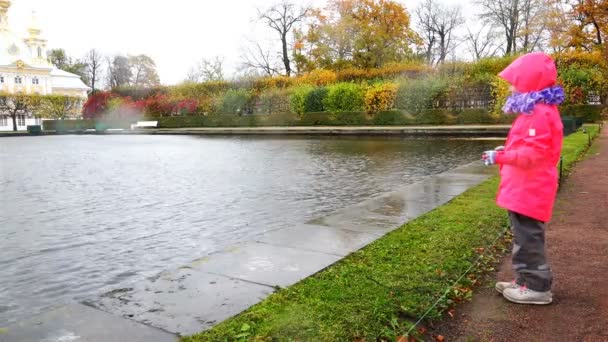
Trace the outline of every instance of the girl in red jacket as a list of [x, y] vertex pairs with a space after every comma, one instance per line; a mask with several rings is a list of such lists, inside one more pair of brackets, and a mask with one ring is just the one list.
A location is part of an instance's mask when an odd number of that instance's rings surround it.
[[518, 115], [510, 130], [505, 146], [492, 151], [485, 151], [482, 158], [487, 165], [499, 164], [501, 179], [496, 204], [508, 210], [514, 237], [512, 259], [512, 263], [517, 276], [512, 282], [497, 282], [496, 289], [509, 301], [525, 304], [549, 304], [552, 300], [552, 273], [545, 256], [545, 225], [550, 219], [558, 185], [557, 165], [560, 158], [563, 135], [563, 127], [557, 107], [564, 99], [563, 89], [556, 85], [557, 72], [554, 61], [545, 53], [532, 53], [520, 57], [498, 75], [510, 83], [513, 93], [508, 99], [503, 109], [507, 113], [512, 113]]

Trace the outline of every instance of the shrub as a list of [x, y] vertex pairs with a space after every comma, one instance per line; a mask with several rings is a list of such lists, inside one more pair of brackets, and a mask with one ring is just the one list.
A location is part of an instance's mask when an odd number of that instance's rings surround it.
[[258, 100], [258, 113], [272, 114], [275, 113], [291, 113], [290, 102], [290, 92], [286, 90], [276, 90], [272, 89], [261, 94]]
[[323, 102], [325, 109], [332, 112], [351, 111], [359, 111], [364, 110], [364, 96], [363, 91], [360, 85], [352, 83], [339, 83], [328, 87], [328, 94]]
[[298, 119], [298, 115], [291, 113], [275, 113], [268, 115], [264, 115], [265, 119], [264, 121], [264, 125], [275, 126], [295, 126]]
[[301, 76], [297, 79], [297, 84], [303, 84], [317, 86], [325, 86], [336, 82], [337, 78], [336, 73], [330, 70], [318, 69], [310, 72]]
[[168, 95], [161, 94], [157, 94], [142, 101], [138, 101], [138, 105], [142, 107], [146, 117], [152, 118], [156, 118], [166, 116], [170, 116], [173, 111], [173, 105]]
[[568, 106], [563, 106], [559, 108], [561, 116], [565, 116], [574, 117], [583, 119], [584, 122], [596, 122], [602, 120], [602, 110], [605, 108], [601, 105], [570, 105]]
[[209, 81], [211, 82], [195, 83], [185, 83], [167, 88], [171, 97], [180, 98], [198, 99], [211, 96], [221, 94], [234, 87], [230, 83], [223, 81]]
[[67, 131], [83, 131], [95, 128], [94, 120], [87, 119], [83, 120], [43, 120], [42, 124], [43, 130], [48, 131], [66, 132]]
[[303, 114], [306, 110], [306, 100], [310, 92], [312, 92], [315, 88], [309, 85], [304, 85], [294, 89], [290, 97], [290, 103], [291, 111], [298, 114]]
[[299, 125], [306, 126], [313, 126], [317, 125], [326, 126], [334, 124], [333, 116], [331, 113], [323, 112], [306, 112], [301, 118], [298, 123]]
[[337, 80], [343, 82], [349, 82], [379, 79], [386, 79], [400, 77], [398, 76], [416, 78], [431, 71], [429, 67], [423, 63], [411, 62], [406, 62], [402, 63], [389, 63], [380, 68], [370, 69], [345, 68], [337, 73]]
[[248, 112], [248, 109], [251, 97], [247, 90], [242, 89], [234, 90], [229, 90], [220, 97], [217, 102], [215, 112], [221, 114], [239, 114]]
[[325, 87], [320, 87], [314, 89], [308, 93], [305, 99], [305, 112], [321, 112], [325, 110], [324, 102], [329, 90]]
[[268, 77], [256, 79], [253, 86], [256, 91], [260, 92], [273, 89], [285, 89], [294, 85], [296, 79], [285, 76], [275, 76], [273, 77]]
[[450, 124], [454, 121], [450, 114], [444, 109], [429, 109], [422, 111], [415, 116], [416, 124], [426, 124], [435, 125]]
[[108, 106], [110, 102], [113, 98], [117, 98], [117, 95], [110, 92], [97, 92], [89, 97], [83, 106], [83, 110], [82, 115], [84, 119], [91, 119], [98, 118], [105, 114], [109, 110]]
[[150, 88], [141, 88], [133, 86], [121, 86], [123, 87], [113, 88], [111, 92], [122, 97], [128, 97], [135, 101], [143, 100], [156, 95], [161, 94], [166, 95], [169, 93], [169, 89], [163, 86], [159, 86]]
[[490, 81], [491, 87], [492, 100], [491, 103], [491, 113], [497, 116], [503, 115], [503, 107], [506, 102], [507, 97], [510, 96], [511, 92], [509, 83], [497, 76], [493, 76], [491, 82]]
[[373, 119], [373, 125], [410, 125], [415, 123], [416, 121], [415, 117], [403, 111], [397, 110], [392, 110], [388, 111], [381, 111], [376, 114]]
[[458, 115], [457, 120], [459, 124], [492, 124], [497, 122], [497, 118], [489, 113], [487, 109], [477, 108], [468, 108], [470, 109], [465, 109], [461, 111]]
[[365, 125], [369, 123], [367, 116], [365, 112], [338, 112], [333, 115], [333, 120], [335, 125], [346, 125], [344, 126], [353, 125]]
[[441, 97], [444, 97], [447, 89], [448, 84], [445, 80], [434, 78], [429, 78], [421, 80], [406, 80], [400, 83], [397, 91], [396, 102], [396, 108], [405, 110], [409, 112], [418, 114], [427, 109], [438, 108], [441, 101]]
[[380, 83], [371, 86], [367, 90], [365, 94], [365, 109], [367, 113], [374, 114], [380, 111], [384, 111], [392, 109], [394, 105], [397, 92], [397, 85], [392, 83]]

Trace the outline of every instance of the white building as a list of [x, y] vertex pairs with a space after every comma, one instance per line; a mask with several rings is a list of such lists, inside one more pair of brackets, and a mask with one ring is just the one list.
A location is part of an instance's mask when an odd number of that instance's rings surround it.
[[[40, 94], [40, 95], [57, 94], [81, 97], [84, 101], [87, 97], [88, 87], [82, 82], [79, 76], [58, 69], [51, 65], [47, 58], [47, 40], [42, 37], [42, 32], [33, 13], [31, 22], [27, 27], [28, 36], [23, 38], [19, 37], [11, 31], [8, 20], [8, 12], [11, 5], [11, 0], [0, 0], [0, 92], [9, 93]], [[25, 130], [27, 125], [39, 124], [40, 120], [31, 115], [22, 115], [17, 118], [18, 130]], [[0, 130], [13, 130], [12, 119], [4, 113], [0, 113]]]

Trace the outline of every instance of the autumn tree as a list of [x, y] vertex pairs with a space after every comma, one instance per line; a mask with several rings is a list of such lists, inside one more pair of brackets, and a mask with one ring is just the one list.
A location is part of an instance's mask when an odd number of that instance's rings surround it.
[[81, 98], [63, 95], [46, 95], [39, 98], [36, 108], [36, 112], [37, 116], [50, 119], [65, 119], [78, 116], [80, 108]]
[[7, 114], [12, 118], [13, 128], [13, 132], [18, 130], [17, 120], [17, 116], [24, 116], [28, 115], [34, 111], [39, 103], [39, 96], [35, 95], [17, 94], [0, 93], [0, 113]]
[[606, 42], [606, 38], [608, 35], [608, 0], [575, 0], [571, 4], [572, 8], [571, 13], [572, 18], [575, 22], [570, 31], [573, 37], [579, 36], [580, 40], [574, 42], [575, 47], [582, 47], [587, 49], [591, 49], [597, 47], [602, 47]]
[[143, 88], [147, 88], [159, 85], [160, 83], [160, 79], [156, 69], [156, 65], [153, 59], [146, 55], [142, 54], [135, 56], [129, 56], [128, 60], [131, 71], [131, 85], [135, 87]]
[[121, 55], [117, 55], [113, 57], [107, 57], [107, 69], [108, 85], [112, 88], [117, 88], [130, 85], [132, 74], [129, 58]]
[[386, 0], [330, 0], [326, 9], [312, 11], [312, 21], [307, 30], [296, 43], [300, 49], [299, 62], [303, 65], [313, 65], [317, 67], [340, 69], [348, 67], [369, 68], [378, 68], [390, 62], [402, 61], [412, 55], [411, 46], [420, 42], [420, 38], [410, 27], [410, 16], [404, 7], [396, 1]]
[[264, 22], [273, 30], [278, 34], [281, 42], [281, 50], [282, 62], [284, 67], [285, 75], [290, 77], [292, 70], [291, 65], [289, 44], [288, 43], [288, 37], [295, 25], [304, 19], [309, 10], [307, 7], [299, 7], [294, 3], [290, 2], [287, 0], [283, 0], [282, 2], [274, 5], [263, 11], [258, 9], [258, 16], [260, 20]]

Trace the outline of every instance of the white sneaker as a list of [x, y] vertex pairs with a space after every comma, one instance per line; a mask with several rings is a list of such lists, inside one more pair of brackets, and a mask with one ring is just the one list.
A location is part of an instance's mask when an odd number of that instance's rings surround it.
[[503, 292], [505, 289], [512, 288], [518, 288], [519, 286], [518, 284], [517, 286], [516, 280], [512, 280], [511, 282], [497, 282], [495, 285], [495, 290], [501, 294], [503, 294]]
[[542, 292], [531, 290], [524, 286], [516, 288], [508, 288], [504, 289], [503, 294], [504, 298], [512, 302], [521, 304], [525, 304], [546, 305], [552, 303], [552, 295], [551, 291]]

